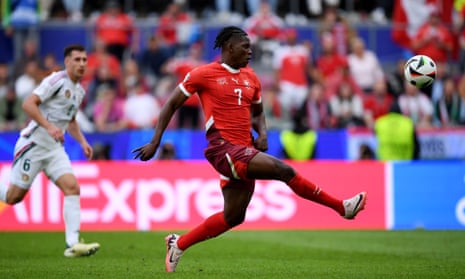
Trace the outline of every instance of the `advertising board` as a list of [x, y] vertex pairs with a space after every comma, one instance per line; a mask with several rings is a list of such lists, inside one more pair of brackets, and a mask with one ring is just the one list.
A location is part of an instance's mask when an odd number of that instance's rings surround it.
[[[120, 161], [122, 162], [102, 162], [74, 163], [74, 170], [81, 188], [81, 214], [82, 230], [150, 230], [187, 229], [193, 227], [212, 214], [222, 210], [223, 202], [218, 182], [219, 176], [206, 161], [155, 161], [148, 163]], [[316, 183], [324, 190], [340, 198], [347, 198], [362, 190], [369, 192], [367, 209], [354, 220], [345, 220], [332, 210], [296, 196], [284, 183], [277, 181], [257, 181], [255, 192], [247, 213], [246, 221], [240, 228], [249, 229], [381, 229], [385, 227], [384, 169], [382, 163], [317, 162], [291, 163], [301, 174]], [[14, 206], [0, 205], [0, 230], [59, 230], [63, 228], [62, 205], [62, 193], [42, 173], [34, 182], [25, 200]], [[7, 183], [10, 169], [9, 164], [0, 164], [0, 183]]]

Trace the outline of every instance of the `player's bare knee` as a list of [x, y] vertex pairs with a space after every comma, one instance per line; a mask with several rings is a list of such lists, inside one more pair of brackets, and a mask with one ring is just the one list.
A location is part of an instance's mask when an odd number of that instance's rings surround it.
[[75, 183], [64, 185], [62, 188], [62, 192], [63, 190], [64, 195], [79, 195], [80, 193], [80, 188], [77, 182]]
[[79, 185], [76, 178], [75, 179], [74, 175], [69, 174], [65, 174], [57, 179], [55, 183], [61, 190], [64, 194], [65, 195], [78, 195], [80, 194], [80, 190]]
[[22, 201], [26, 195], [28, 191], [29, 190], [23, 189], [23, 188], [16, 185], [10, 185], [6, 193], [5, 202], [6, 203], [10, 205], [13, 205], [18, 203]]
[[13, 205], [18, 203], [22, 201], [24, 197], [25, 196], [20, 195], [16, 195], [8, 194], [7, 193], [6, 200], [5, 202], [10, 205]]
[[289, 165], [281, 161], [277, 160], [277, 163], [276, 163], [278, 171], [278, 179], [282, 181], [288, 181], [294, 177], [296, 173], [294, 169]]

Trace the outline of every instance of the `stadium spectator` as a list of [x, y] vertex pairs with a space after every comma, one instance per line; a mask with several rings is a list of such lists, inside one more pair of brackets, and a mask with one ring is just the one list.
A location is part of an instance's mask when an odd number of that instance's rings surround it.
[[251, 39], [252, 43], [256, 43], [262, 40], [275, 40], [280, 41], [285, 25], [283, 21], [273, 10], [270, 4], [266, 1], [260, 1], [258, 9], [247, 18], [244, 23], [244, 29], [248, 32]]
[[464, 104], [465, 104], [465, 74], [461, 74], [463, 75], [458, 79], [456, 86], [457, 84], [457, 89], [460, 97], [461, 99], [461, 103]]
[[277, 13], [278, 4], [279, 0], [246, 0], [248, 14], [251, 15], [257, 14], [260, 11], [262, 3], [267, 3], [271, 12], [275, 14]]
[[13, 78], [17, 78], [25, 72], [26, 66], [30, 61], [33, 61], [37, 63], [40, 63], [40, 57], [38, 51], [38, 45], [36, 40], [34, 39], [27, 39], [21, 47], [19, 48], [21, 51], [20, 57], [13, 63]]
[[465, 101], [459, 95], [455, 80], [451, 76], [443, 80], [443, 94], [438, 100], [434, 101], [434, 122], [437, 126], [444, 127], [453, 127], [461, 125], [461, 126], [465, 125]]
[[308, 90], [307, 97], [299, 110], [297, 111], [297, 115], [301, 115], [306, 123], [306, 126], [313, 130], [325, 129], [332, 128], [334, 122], [331, 111], [331, 107], [328, 99], [326, 98], [324, 86], [320, 83], [313, 83]]
[[436, 63], [443, 62], [447, 62], [450, 57], [453, 46], [453, 37], [451, 32], [442, 21], [438, 9], [432, 9], [428, 21], [421, 26], [412, 40], [411, 47], [414, 54], [421, 54], [426, 55], [433, 59]]
[[76, 116], [76, 120], [78, 124], [81, 128], [81, 131], [85, 133], [94, 133], [95, 131], [95, 125], [93, 121], [87, 116], [81, 108], [77, 111]]
[[12, 82], [11, 78], [9, 65], [6, 63], [0, 63], [0, 98], [3, 98], [7, 93]]
[[326, 9], [325, 9], [327, 6], [332, 7], [336, 7], [338, 6], [340, 1], [338, 0], [305, 0], [306, 8], [308, 12], [311, 17], [320, 17]]
[[120, 81], [117, 77], [113, 76], [111, 66], [106, 64], [101, 64], [96, 70], [95, 74], [90, 83], [88, 87], [88, 92], [85, 97], [83, 104], [84, 108], [84, 112], [91, 120], [94, 111], [94, 107], [96, 100], [98, 97], [98, 89], [100, 85], [105, 84], [111, 86], [116, 92], [118, 97], [124, 94], [120, 94], [120, 90], [121, 86]]
[[395, 160], [409, 160], [418, 159], [420, 154], [420, 147], [415, 126], [411, 118], [402, 114], [401, 109], [397, 102], [393, 102], [390, 109], [389, 113], [377, 119], [375, 122], [374, 130], [376, 139], [378, 143], [377, 148], [377, 158], [384, 161]]
[[[335, 47], [335, 52], [342, 56], [346, 56], [349, 51], [349, 43], [352, 37], [356, 36], [356, 31], [350, 24], [346, 18], [342, 16], [338, 10], [337, 6], [329, 5], [325, 7], [322, 20], [320, 22], [319, 31], [320, 37], [323, 36], [331, 35], [333, 39]], [[319, 39], [322, 41], [324, 39]]]
[[269, 5], [272, 12], [276, 14], [278, 13], [279, 0], [251, 0], [241, 1], [219, 0], [214, 0], [214, 6], [217, 13], [217, 19], [223, 22], [237, 22], [239, 23], [242, 18], [256, 14], [260, 10], [260, 6], [261, 2], [267, 2]]
[[[350, 71], [348, 63], [345, 57], [337, 54], [333, 52], [324, 53], [324, 54], [317, 58], [317, 69], [314, 73], [315, 80], [324, 83], [325, 93], [327, 97], [333, 96], [339, 89], [340, 84], [345, 83], [349, 84], [352, 90], [355, 94], [359, 96], [363, 96], [364, 94], [363, 90], [359, 87]], [[326, 76], [322, 76], [321, 73], [323, 73], [326, 72]], [[341, 63], [336, 65], [332, 65], [332, 63]], [[332, 40], [330, 36], [329, 38], [330, 42]]]
[[92, 160], [103, 161], [111, 160], [111, 145], [107, 143], [97, 143], [93, 145], [93, 151], [94, 149]]
[[404, 68], [406, 61], [405, 59], [399, 59], [397, 62], [395, 67], [392, 71], [388, 72], [386, 76], [388, 85], [388, 91], [396, 100], [404, 91], [404, 83], [405, 79], [404, 74]]
[[331, 112], [335, 119], [334, 128], [347, 128], [357, 126], [365, 126], [364, 119], [364, 114], [363, 103], [362, 98], [354, 93], [350, 84], [346, 82], [340, 83], [336, 94], [330, 97], [329, 103], [330, 101]]
[[49, 16], [50, 14], [50, 19], [55, 20], [63, 21], [67, 21], [68, 19], [68, 13], [62, 0], [56, 0], [58, 1], [53, 1], [50, 7], [50, 11]]
[[442, 97], [444, 89], [444, 80], [450, 76], [451, 76], [451, 71], [449, 71], [449, 63], [443, 62], [440, 62], [436, 63], [436, 77], [432, 85], [422, 89], [422, 92], [426, 94], [433, 102], [437, 101]]
[[[157, 82], [153, 92], [155, 97], [159, 100], [161, 104], [164, 104], [167, 100], [171, 94], [172, 90], [176, 85], [176, 78], [170, 75], [162, 78]], [[172, 128], [177, 128], [175, 124], [177, 124], [173, 121], [177, 119], [173, 119], [172, 124], [173, 124]]]
[[246, 18], [243, 25], [245, 30], [247, 31], [250, 37], [254, 50], [253, 54], [256, 61], [259, 61], [267, 66], [270, 66], [272, 57], [273, 50], [278, 47], [284, 31], [285, 29], [285, 23], [271, 8], [270, 4], [266, 1], [261, 1], [257, 12]]
[[130, 91], [133, 90], [135, 85], [139, 86], [139, 85], [143, 87], [143, 91], [148, 91], [148, 82], [145, 76], [141, 73], [139, 65], [135, 59], [129, 58], [123, 64], [122, 74], [120, 84], [121, 82], [121, 92], [120, 97], [125, 98], [129, 95]]
[[364, 106], [364, 117], [366, 125], [371, 128], [374, 124], [375, 120], [384, 115], [388, 113], [392, 103], [393, 103], [394, 99], [391, 94], [387, 90], [387, 86], [385, 80], [378, 80], [374, 85], [373, 90], [370, 94], [363, 96]]
[[110, 85], [106, 84], [101, 84], [97, 89], [97, 99], [93, 108], [93, 119], [95, 123], [96, 131], [101, 132], [113, 132], [121, 130], [125, 128], [126, 124], [124, 120], [124, 100], [120, 99], [117, 94], [116, 89]]
[[[272, 179], [284, 182], [299, 196], [332, 209], [346, 219], [353, 219], [364, 208], [366, 200], [366, 192], [362, 192], [347, 200], [340, 200], [330, 195], [295, 171], [291, 166], [264, 152], [268, 149], [266, 122], [261, 101], [261, 85], [258, 78], [248, 64], [252, 54], [251, 43], [246, 32], [236, 26], [229, 26], [222, 29], [216, 38], [214, 48], [221, 48], [221, 62], [215, 62], [195, 68], [189, 75], [172, 93], [169, 100], [162, 108], [158, 124], [149, 143], [134, 150], [134, 159], [149, 160], [155, 155], [167, 126], [177, 109], [193, 94], [200, 94], [206, 121], [206, 135], [209, 142], [204, 155], [221, 175], [220, 185], [224, 201], [223, 209], [205, 219], [201, 224], [182, 235], [170, 234], [165, 238], [167, 250], [165, 265], [167, 272], [174, 272], [182, 255], [189, 247], [222, 234], [244, 222], [248, 206], [253, 196], [256, 179]], [[252, 136], [251, 129], [257, 133], [256, 137]]]
[[183, 49], [189, 41], [191, 33], [191, 29], [193, 24], [193, 20], [189, 14], [184, 10], [184, 5], [176, 0], [168, 5], [166, 9], [162, 14], [159, 20], [155, 35], [159, 38], [162, 45], [170, 50], [170, 56], [175, 55], [176, 52]]
[[459, 12], [457, 14], [457, 19], [454, 30], [456, 35], [458, 39], [458, 67], [460, 72], [463, 73], [465, 72], [465, 5], [462, 4], [460, 8], [458, 8]]
[[62, 68], [62, 66], [58, 64], [57, 60], [54, 54], [52, 53], [47, 53], [43, 58], [41, 62], [40, 68], [43, 76], [46, 76], [54, 72], [60, 71]]
[[315, 150], [317, 142], [318, 137], [316, 132], [308, 127], [307, 124], [308, 123], [303, 115], [296, 114], [293, 118], [293, 128], [289, 130], [285, 129], [280, 132], [280, 141], [284, 154], [284, 158], [297, 161], [305, 161], [313, 159], [315, 156]]
[[372, 51], [365, 48], [365, 43], [361, 37], [355, 37], [351, 39], [350, 45], [351, 47], [351, 52], [348, 56], [348, 62], [350, 71], [352, 76], [359, 87], [366, 93], [373, 91], [374, 85], [381, 80], [384, 80], [384, 72], [376, 54]]
[[74, 22], [78, 22], [82, 20], [83, 18], [82, 10], [83, 8], [84, 0], [62, 0], [65, 8], [68, 15], [68, 19]]
[[121, 77], [121, 63], [112, 53], [108, 52], [107, 47], [104, 41], [100, 39], [96, 39], [94, 42], [93, 49], [88, 56], [88, 68], [82, 82], [85, 89], [88, 87], [90, 82], [95, 78], [100, 68], [104, 67], [110, 70], [110, 74], [114, 79], [119, 80]]
[[313, 66], [310, 53], [311, 51], [310, 46], [298, 42], [297, 35], [297, 30], [290, 28], [285, 31], [286, 43], [276, 49], [275, 49], [273, 57], [273, 68], [275, 75], [275, 80], [279, 88], [279, 99], [282, 107], [281, 109], [283, 118], [291, 120], [295, 111], [301, 107], [307, 95], [309, 81], [309, 77], [313, 71]]
[[40, 19], [43, 21], [45, 21], [49, 19], [52, 6], [53, 5], [55, 1], [53, 0], [39, 0], [40, 12]]
[[[188, 56], [174, 57], [168, 61], [163, 67], [163, 72], [175, 76], [176, 80], [175, 84], [176, 86], [183, 81], [183, 80], [190, 71], [199, 66], [207, 63], [202, 57], [203, 53], [201, 44], [194, 44], [189, 49]], [[200, 100], [197, 95], [188, 99], [178, 111], [177, 116], [177, 128], [200, 129], [201, 113]]]
[[10, 205], [18, 204], [26, 197], [36, 177], [42, 172], [61, 190], [63, 197], [63, 211], [65, 230], [65, 245], [64, 256], [70, 258], [94, 255], [101, 246], [97, 243], [84, 243], [80, 237], [80, 188], [72, 168], [70, 159], [64, 147], [65, 132], [69, 133], [81, 147], [84, 154], [88, 159], [92, 158], [93, 151], [77, 123], [75, 117], [85, 92], [79, 83], [85, 70], [87, 57], [84, 46], [78, 45], [68, 45], [64, 51], [64, 58], [65, 70], [50, 75], [41, 81], [40, 85], [33, 89], [21, 105], [24, 110], [31, 119], [27, 126], [21, 131], [15, 146], [14, 155], [15, 160], [12, 166], [9, 185], [4, 184], [0, 185], [0, 200]]
[[216, 12], [215, 19], [220, 22], [224, 23], [229, 22], [231, 22], [235, 19], [233, 18], [237, 18], [241, 19], [244, 15], [237, 12], [233, 10], [233, 1], [227, 0], [215, 0], [214, 3], [214, 7]]
[[288, 118], [287, 121], [283, 119], [281, 109], [281, 105], [278, 98], [279, 92], [278, 87], [270, 85], [272, 86], [264, 86], [263, 88], [262, 95], [264, 112], [267, 120], [267, 128], [271, 130], [280, 130], [288, 128], [289, 130], [291, 127], [291, 123]]
[[331, 79], [334, 75], [339, 75], [342, 69], [348, 67], [347, 56], [339, 54], [336, 50], [336, 47], [334, 38], [330, 33], [325, 33], [320, 36], [321, 42], [321, 51], [318, 55], [316, 59], [316, 66], [317, 70], [313, 76], [313, 79], [322, 83], [326, 83], [326, 81]]
[[178, 159], [176, 150], [175, 145], [171, 142], [165, 142], [165, 143], [161, 145], [160, 149], [157, 156], [157, 160], [174, 160]]
[[39, 3], [37, 0], [24, 0], [8, 1], [4, 0], [1, 5], [2, 13], [2, 24], [5, 29], [5, 33], [9, 36], [12, 36], [13, 42], [14, 62], [18, 62], [22, 56], [21, 50], [28, 40], [32, 40], [36, 41], [38, 37], [38, 25], [40, 20]]
[[31, 60], [26, 64], [25, 72], [16, 79], [15, 84], [15, 90], [18, 98], [24, 99], [31, 94], [33, 90], [38, 84], [42, 76], [37, 61]]
[[418, 88], [411, 84], [406, 81], [404, 83], [404, 88], [405, 92], [398, 99], [398, 103], [400, 107], [401, 112], [405, 115], [411, 118], [416, 127], [420, 129], [423, 128], [432, 128], [433, 104], [431, 100], [422, 92]]
[[0, 97], [0, 131], [15, 131], [24, 128], [27, 120], [27, 116], [22, 107], [22, 99], [18, 98], [14, 89], [11, 85], [7, 89], [7, 90], [5, 95]]
[[139, 37], [137, 29], [134, 26], [133, 19], [127, 14], [122, 11], [118, 1], [107, 1], [104, 12], [97, 17], [95, 24], [95, 38], [104, 42], [109, 53], [115, 56], [119, 61], [123, 61], [124, 55], [130, 54], [127, 52], [137, 53], [138, 49]]
[[376, 156], [375, 152], [371, 146], [365, 143], [363, 143], [359, 145], [359, 151], [358, 160], [375, 160], [376, 158]]
[[155, 80], [160, 79], [164, 75], [162, 71], [162, 67], [168, 60], [172, 56], [172, 52], [167, 48], [163, 46], [159, 40], [156, 35], [152, 35], [148, 40], [146, 48], [141, 51], [139, 55], [138, 62], [140, 66], [141, 71], [147, 76]]
[[153, 95], [148, 92], [141, 79], [135, 79], [131, 85], [128, 84], [129, 88], [128, 95], [124, 103], [124, 121], [129, 129], [142, 129], [153, 128], [158, 120], [158, 116], [160, 112], [160, 105], [157, 99]]

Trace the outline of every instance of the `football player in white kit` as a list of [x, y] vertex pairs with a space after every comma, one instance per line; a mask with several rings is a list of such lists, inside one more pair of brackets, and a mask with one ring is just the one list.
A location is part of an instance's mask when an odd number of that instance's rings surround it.
[[80, 45], [69, 45], [64, 50], [64, 58], [65, 70], [52, 73], [43, 79], [41, 83], [23, 102], [23, 109], [31, 119], [27, 127], [21, 131], [14, 150], [14, 158], [9, 185], [0, 185], [0, 200], [12, 205], [23, 200], [36, 176], [42, 171], [55, 183], [64, 194], [63, 213], [65, 228], [65, 237], [67, 247], [64, 252], [65, 257], [73, 257], [88, 256], [94, 254], [101, 246], [97, 243], [81, 243], [79, 238], [80, 222], [80, 188], [71, 166], [71, 162], [63, 146], [65, 130], [81, 145], [85, 156], [90, 159], [93, 154], [92, 148], [87, 141], [80, 129], [76, 120], [76, 114], [85, 94], [84, 90], [79, 82], [85, 73], [87, 62], [87, 55], [84, 47]]

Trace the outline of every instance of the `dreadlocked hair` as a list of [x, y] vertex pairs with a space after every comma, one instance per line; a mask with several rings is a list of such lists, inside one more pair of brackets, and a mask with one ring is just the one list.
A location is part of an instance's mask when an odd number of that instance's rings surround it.
[[232, 36], [247, 36], [246, 32], [240, 28], [235, 26], [229, 26], [224, 28], [223, 28], [217, 36], [214, 43], [214, 49], [221, 48], [223, 44], [229, 40]]

